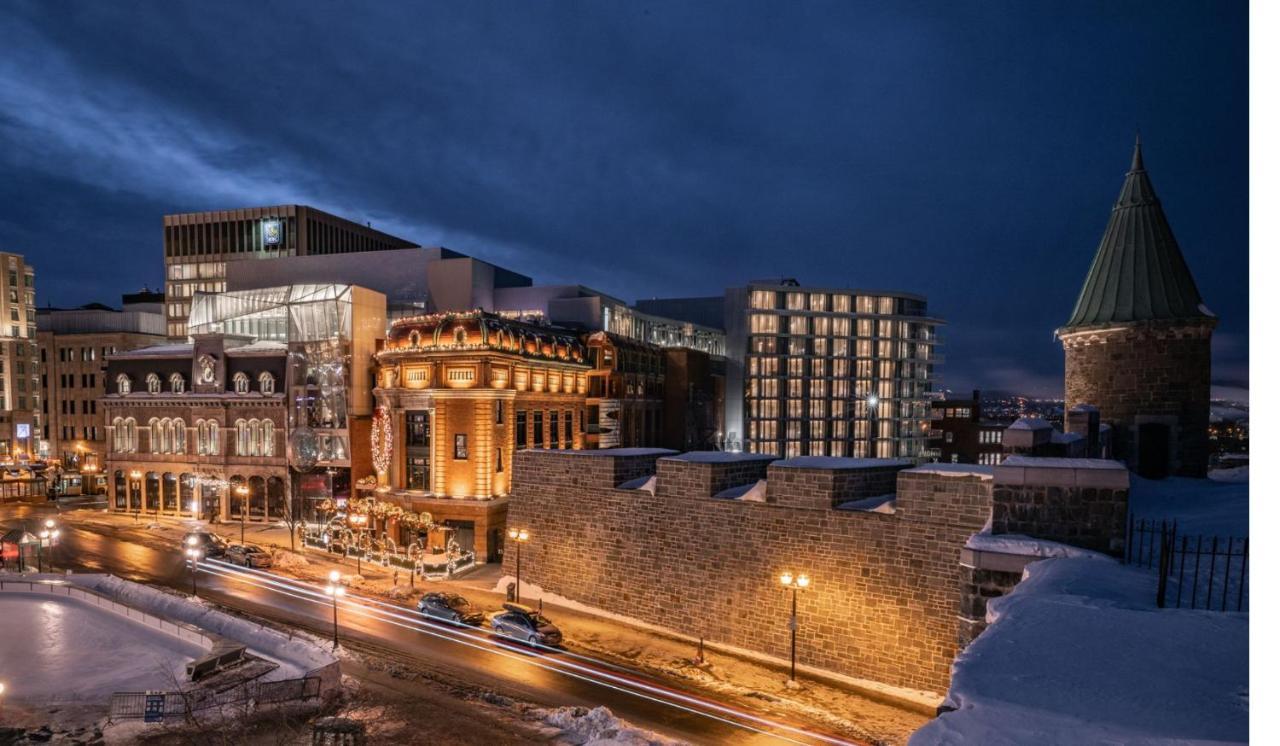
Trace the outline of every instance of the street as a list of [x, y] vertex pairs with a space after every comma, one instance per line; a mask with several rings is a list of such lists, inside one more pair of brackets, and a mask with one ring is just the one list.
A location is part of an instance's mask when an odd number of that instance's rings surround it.
[[[506, 695], [545, 706], [603, 706], [636, 726], [694, 743], [848, 743], [845, 739], [820, 734], [775, 715], [743, 710], [741, 706], [718, 703], [704, 694], [684, 692], [603, 663], [569, 653], [539, 651], [499, 642], [485, 634], [424, 623], [408, 610], [350, 595], [339, 609], [340, 637], [392, 651], [460, 682], [491, 688]], [[206, 561], [198, 578], [200, 596], [227, 607], [327, 637], [332, 634], [332, 605], [319, 590], [295, 580]], [[74, 526], [71, 512], [60, 519], [62, 543], [49, 556], [57, 571], [106, 572], [134, 581], [166, 586], [189, 593], [191, 576], [177, 547], [165, 551], [124, 537], [113, 537]], [[33, 526], [58, 510], [54, 505], [13, 503], [0, 506], [0, 526], [15, 527], [26, 521]]]

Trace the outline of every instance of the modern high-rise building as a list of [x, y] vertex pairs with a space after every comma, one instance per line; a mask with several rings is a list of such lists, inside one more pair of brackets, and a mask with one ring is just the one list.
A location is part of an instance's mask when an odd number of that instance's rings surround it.
[[39, 450], [39, 435], [42, 425], [37, 346], [34, 268], [27, 264], [21, 254], [0, 252], [0, 461], [33, 457]]
[[97, 402], [107, 391], [105, 369], [108, 355], [165, 342], [164, 296], [160, 293], [144, 292], [123, 295], [120, 309], [96, 303], [72, 309], [42, 308], [37, 311], [37, 337], [39, 352], [43, 419], [41, 456], [59, 460], [64, 470], [64, 484], [58, 486], [70, 492], [81, 490], [96, 491], [105, 461], [106, 419]]
[[239, 260], [368, 252], [414, 248], [414, 243], [307, 206], [283, 205], [277, 206], [167, 215], [163, 217], [166, 290], [167, 335], [173, 341], [185, 341], [193, 296], [198, 292], [220, 293], [226, 290], [227, 264]]
[[924, 458], [928, 443], [931, 391], [940, 319], [929, 316], [925, 297], [901, 292], [803, 287], [794, 279], [756, 281], [725, 291], [725, 321], [728, 343], [725, 402], [725, 448], [790, 457], [805, 456]]

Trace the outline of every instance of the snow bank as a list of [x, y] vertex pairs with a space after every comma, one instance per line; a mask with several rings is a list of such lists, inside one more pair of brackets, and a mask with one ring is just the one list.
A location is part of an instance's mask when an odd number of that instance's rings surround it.
[[275, 570], [295, 571], [299, 571], [310, 568], [311, 562], [300, 554], [281, 549], [277, 549], [272, 552], [272, 565]]
[[529, 712], [532, 717], [560, 730], [560, 737], [572, 744], [588, 746], [674, 746], [683, 742], [669, 739], [653, 732], [637, 728], [614, 716], [608, 708], [600, 706], [591, 709], [580, 707], [564, 707], [553, 709], [536, 709]]
[[832, 469], [836, 470], [851, 469], [863, 469], [876, 467], [897, 466], [908, 466], [915, 463], [907, 459], [834, 457], [826, 456], [801, 456], [774, 462], [771, 466], [776, 467]]
[[992, 534], [985, 531], [972, 535], [967, 541], [965, 547], [970, 550], [1045, 558], [1054, 558], [1069, 557], [1101, 559], [1111, 561], [1110, 557], [1100, 553], [1067, 544], [1035, 538], [1019, 534]]
[[971, 743], [995, 746], [1030, 744], [1066, 744], [1245, 743], [1248, 739], [1248, 614], [1154, 608], [1153, 575], [1146, 570], [1084, 558], [1063, 558], [1034, 563], [1026, 569], [1026, 579], [1007, 597], [992, 600], [988, 607], [989, 627], [956, 659], [947, 705], [954, 708], [913, 734], [910, 746]]
[[68, 581], [138, 609], [179, 622], [184, 622], [246, 645], [251, 652], [278, 663], [280, 667], [267, 676], [267, 680], [295, 678], [332, 664], [337, 660], [321, 646], [300, 635], [288, 635], [212, 608], [197, 600], [124, 580], [111, 575], [91, 574], [67, 575]]
[[1247, 467], [1242, 467], [1246, 471], [1233, 477], [1242, 481], [1213, 479], [1200, 479], [1173, 477], [1162, 480], [1149, 480], [1132, 473], [1130, 477], [1129, 511], [1136, 517], [1157, 520], [1174, 519], [1178, 521], [1179, 533], [1186, 535], [1198, 534], [1241, 537], [1249, 535], [1249, 488], [1247, 480]]
[[716, 499], [730, 499], [755, 502], [766, 502], [767, 494], [767, 480], [757, 480], [756, 482], [729, 488], [715, 495]]
[[892, 493], [884, 495], [876, 496], [842, 503], [834, 509], [840, 510], [892, 514], [896, 513], [896, 494]]
[[662, 460], [671, 460], [695, 463], [731, 463], [761, 461], [776, 461], [777, 457], [773, 455], [748, 453], [743, 452], [739, 453], [720, 451], [694, 451], [686, 453], [664, 456]]
[[645, 491], [652, 495], [656, 493], [656, 484], [657, 480], [655, 475], [650, 475], [627, 481], [617, 486], [619, 489], [641, 491]]
[[1010, 425], [1008, 429], [1019, 430], [1035, 430], [1052, 429], [1052, 424], [1045, 420], [1037, 417], [1021, 417]]
[[987, 465], [939, 463], [929, 463], [906, 470], [904, 473], [929, 474], [948, 476], [973, 476], [988, 480], [994, 479], [994, 466]]
[[1243, 483], [1247, 484], [1249, 480], [1249, 468], [1247, 465], [1233, 468], [1212, 470], [1208, 474], [1208, 479], [1218, 482], [1239, 484]]

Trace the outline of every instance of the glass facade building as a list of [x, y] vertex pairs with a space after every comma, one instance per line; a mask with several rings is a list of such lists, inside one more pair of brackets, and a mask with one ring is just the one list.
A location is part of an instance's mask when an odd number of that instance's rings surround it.
[[752, 283], [726, 292], [726, 322], [729, 351], [726, 381], [726, 449], [790, 457], [813, 456], [893, 458], [924, 458], [928, 446], [930, 399], [940, 320], [927, 315], [927, 301], [921, 296], [897, 292], [802, 287], [794, 279]]

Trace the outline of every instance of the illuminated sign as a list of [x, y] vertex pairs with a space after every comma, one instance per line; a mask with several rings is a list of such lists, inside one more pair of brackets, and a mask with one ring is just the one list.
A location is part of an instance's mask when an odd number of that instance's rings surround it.
[[16, 426], [16, 434], [18, 439], [29, 439], [31, 436], [31, 426], [26, 423], [18, 423]]
[[282, 225], [280, 220], [276, 219], [267, 219], [262, 222], [262, 233], [264, 246], [273, 246], [281, 244], [282, 240]]

